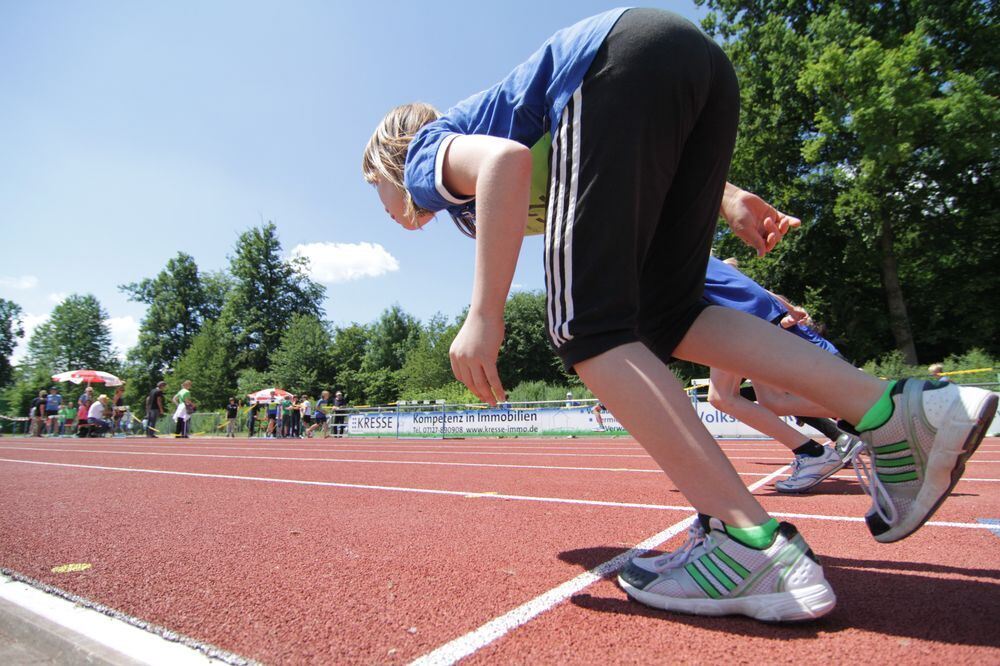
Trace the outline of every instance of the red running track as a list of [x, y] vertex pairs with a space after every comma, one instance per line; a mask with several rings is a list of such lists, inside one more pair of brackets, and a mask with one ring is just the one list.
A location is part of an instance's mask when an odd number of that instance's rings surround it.
[[[770, 512], [798, 515], [793, 520], [819, 554], [840, 600], [836, 611], [816, 623], [775, 627], [740, 618], [700, 618], [654, 611], [628, 601], [610, 578], [580, 576], [673, 525], [675, 535], [660, 548], [678, 546], [691, 509], [633, 440], [253, 440], [44, 440], [0, 439], [0, 567], [249, 658], [268, 663], [405, 663], [430, 654], [446, 664], [465, 654], [467, 663], [542, 663], [785, 662], [851, 660], [861, 662], [1000, 663], [1000, 640], [994, 615], [1000, 608], [1000, 537], [978, 520], [1000, 519], [1000, 439], [985, 440], [952, 497], [921, 531], [899, 544], [877, 545], [858, 520], [869, 504], [848, 469], [806, 496], [779, 496], [767, 478], [788, 463], [788, 453], [772, 442], [722, 442], [748, 485], [764, 483], [755, 492]], [[89, 570], [59, 574], [51, 568], [68, 563], [90, 563]]]

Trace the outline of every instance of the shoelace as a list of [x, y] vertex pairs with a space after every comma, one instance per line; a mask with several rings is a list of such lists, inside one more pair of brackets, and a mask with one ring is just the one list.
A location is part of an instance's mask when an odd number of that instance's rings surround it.
[[[859, 484], [872, 501], [872, 507], [887, 525], [891, 525], [897, 520], [898, 514], [891, 496], [879, 479], [875, 470], [876, 464], [876, 458], [873, 451], [870, 455], [870, 462], [864, 461], [859, 454], [866, 447], [859, 447], [847, 458], [852, 464]], [[888, 508], [888, 514], [882, 508], [882, 503], [877, 500], [879, 495], [886, 500], [885, 503]]]
[[688, 529], [686, 541], [680, 548], [664, 555], [654, 561], [655, 566], [660, 569], [673, 568], [678, 568], [685, 565], [690, 558], [693, 551], [705, 542], [707, 535], [703, 528], [699, 519], [695, 517]]

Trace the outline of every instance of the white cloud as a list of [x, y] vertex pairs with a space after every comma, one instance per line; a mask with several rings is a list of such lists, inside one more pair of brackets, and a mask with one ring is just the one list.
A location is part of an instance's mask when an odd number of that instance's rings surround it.
[[47, 295], [48, 300], [54, 304], [59, 304], [63, 302], [67, 298], [68, 294], [64, 292], [54, 292]]
[[119, 317], [111, 317], [105, 320], [105, 324], [109, 327], [111, 334], [112, 346], [116, 351], [119, 357], [124, 358], [126, 351], [137, 344], [139, 332], [139, 323], [133, 316], [127, 315]]
[[18, 290], [26, 290], [36, 287], [38, 283], [38, 277], [31, 275], [24, 275], [17, 277], [0, 276], [0, 288], [4, 288]]
[[292, 257], [306, 257], [309, 261], [309, 276], [320, 283], [332, 284], [379, 276], [399, 270], [399, 261], [379, 244], [364, 242], [356, 244], [321, 242], [319, 243], [301, 244], [294, 247], [291, 252]]
[[43, 323], [49, 318], [49, 314], [39, 315], [24, 313], [21, 318], [24, 331], [24, 336], [20, 338], [17, 345], [11, 355], [11, 362], [16, 364], [22, 360], [27, 351], [27, 343], [36, 328]]

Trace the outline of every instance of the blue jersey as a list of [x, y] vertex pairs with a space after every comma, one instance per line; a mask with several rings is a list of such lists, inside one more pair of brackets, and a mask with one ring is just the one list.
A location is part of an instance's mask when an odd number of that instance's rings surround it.
[[[787, 308], [767, 290], [746, 275], [711, 255], [707, 267], [703, 298], [709, 303], [738, 310], [773, 323], [779, 323], [787, 312]], [[808, 327], [797, 324], [786, 330], [831, 353], [838, 354], [838, 349], [829, 341]]]
[[[448, 143], [457, 135], [481, 134], [511, 139], [533, 149], [534, 166], [546, 171], [539, 179], [533, 178], [531, 210], [537, 210], [536, 198], [542, 197], [547, 181], [547, 153], [551, 142], [550, 128], [558, 126], [560, 117], [570, 98], [583, 81], [585, 74], [608, 33], [627, 8], [619, 8], [589, 18], [554, 34], [528, 59], [497, 84], [461, 102], [418, 132], [409, 146], [404, 173], [404, 184], [418, 207], [433, 212], [447, 209], [453, 216], [475, 216], [472, 198], [459, 198], [444, 187], [441, 166]], [[538, 224], [529, 223], [529, 233], [541, 233]]]
[[62, 402], [62, 396], [57, 394], [56, 395], [50, 394], [46, 396], [45, 403], [45, 409], [50, 412], [59, 410], [61, 406]]
[[738, 310], [768, 321], [773, 322], [786, 314], [787, 310], [772, 294], [746, 275], [711, 255], [708, 261], [703, 298], [711, 304]]

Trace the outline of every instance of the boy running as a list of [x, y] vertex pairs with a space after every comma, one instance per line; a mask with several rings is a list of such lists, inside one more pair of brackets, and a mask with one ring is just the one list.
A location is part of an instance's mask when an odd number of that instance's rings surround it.
[[405, 228], [417, 229], [446, 209], [463, 231], [477, 239], [470, 311], [450, 350], [453, 373], [480, 399], [492, 405], [507, 398], [495, 367], [504, 332], [503, 312], [524, 232], [544, 231], [548, 328], [556, 352], [646, 449], [704, 518], [689, 544], [673, 556], [636, 558], [618, 576], [627, 594], [650, 606], [708, 615], [739, 613], [765, 620], [797, 620], [823, 616], [833, 608], [836, 598], [811, 550], [792, 524], [774, 521], [750, 493], [696, 414], [667, 364], [672, 356], [752, 376], [816, 403], [858, 425], [877, 471], [867, 525], [877, 541], [894, 542], [918, 529], [948, 495], [996, 409], [996, 398], [984, 391], [912, 381], [883, 382], [748, 314], [702, 302], [706, 265], [719, 213], [738, 236], [764, 255], [797, 220], [782, 215], [758, 197], [726, 183], [738, 119], [739, 91], [734, 73], [722, 50], [686, 20], [660, 10], [616, 9], [560, 31], [502, 81], [440, 115], [426, 104], [400, 106], [385, 117], [366, 147], [362, 169], [392, 219]]

